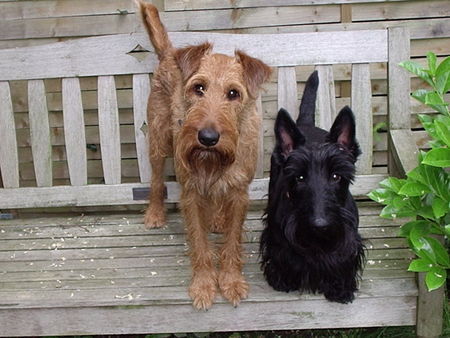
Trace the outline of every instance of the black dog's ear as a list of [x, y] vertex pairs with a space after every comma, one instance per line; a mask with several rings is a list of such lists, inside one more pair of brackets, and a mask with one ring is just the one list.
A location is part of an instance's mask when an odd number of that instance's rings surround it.
[[339, 113], [334, 122], [327, 137], [327, 142], [337, 143], [342, 145], [350, 151], [356, 159], [361, 152], [357, 141], [355, 137], [355, 119], [352, 110], [346, 105]]
[[276, 149], [286, 158], [292, 150], [300, 145], [304, 144], [305, 140], [304, 136], [303, 136], [288, 112], [285, 109], [281, 108], [278, 113], [275, 123], [275, 128], [274, 128], [276, 139]]

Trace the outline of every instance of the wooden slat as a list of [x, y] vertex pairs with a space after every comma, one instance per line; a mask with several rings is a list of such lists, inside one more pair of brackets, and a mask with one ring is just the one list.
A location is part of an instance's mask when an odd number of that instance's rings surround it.
[[294, 120], [298, 114], [298, 104], [297, 91], [296, 72], [295, 67], [278, 67], [278, 109], [283, 108], [287, 110], [292, 116]]
[[136, 143], [136, 147], [139, 169], [140, 180], [142, 183], [150, 181], [151, 173], [151, 169], [149, 161], [149, 145], [148, 138], [147, 109], [147, 104], [150, 91], [150, 83], [148, 74], [135, 74], [133, 77], [133, 101], [134, 123]]
[[102, 155], [102, 161], [105, 183], [108, 184], [119, 184], [121, 181], [121, 160], [120, 137], [120, 131], [116, 92], [114, 78], [113, 76], [98, 76], [98, 104], [100, 144]]
[[[364, 62], [383, 62], [387, 60], [387, 30], [374, 30], [372, 31], [351, 31], [289, 34], [224, 34], [189, 32], [171, 33], [170, 38], [175, 46], [182, 46], [199, 43], [207, 40], [213, 43], [216, 52], [234, 55], [234, 49], [241, 49], [253, 56], [261, 59], [271, 66], [287, 66], [317, 64], [353, 63]], [[5, 50], [0, 50], [0, 80], [72, 77], [79, 76], [113, 75], [151, 72], [157, 64], [156, 54], [150, 53], [141, 61], [127, 54], [139, 45], [152, 52], [153, 50], [146, 33], [138, 33], [81, 39], [46, 45]], [[47, 67], [47, 61], [52, 58], [53, 67]], [[108, 49], [108, 53], [104, 53], [104, 49]]]
[[351, 107], [354, 113], [356, 121], [356, 137], [359, 143], [362, 152], [356, 164], [358, 174], [370, 174], [372, 171], [373, 136], [373, 119], [371, 99], [372, 95], [371, 90], [370, 73], [369, 64], [352, 64], [351, 97]]
[[119, 10], [131, 13], [135, 12], [136, 8], [133, 1], [123, 0], [94, 1], [88, 0], [77, 0], [76, 2], [64, 0], [42, 0], [40, 1], [16, 1], [0, 2], [0, 20], [25, 20], [41, 18], [50, 18], [77, 16], [89, 16], [107, 14], [113, 14], [120, 15]]
[[319, 80], [319, 84], [317, 92], [316, 111], [316, 126], [326, 130], [329, 130], [336, 116], [335, 93], [334, 79], [333, 74], [333, 70], [331, 65], [320, 65], [316, 67], [318, 72]]
[[50, 132], [48, 112], [47, 106], [45, 89], [43, 80], [30, 80], [28, 83], [28, 102], [29, 112], [30, 134], [36, 181], [38, 187], [47, 187], [52, 186], [52, 148], [50, 136]]
[[[78, 186], [56, 186], [49, 188], [44, 187], [36, 188], [4, 189], [0, 195], [0, 205], [5, 208], [25, 208], [58, 206], [86, 206], [109, 205], [134, 204], [146, 204], [147, 200], [133, 200], [133, 188], [148, 188], [148, 184], [130, 183], [124, 183], [115, 185], [89, 185], [80, 187]], [[351, 193], [355, 196], [362, 196], [377, 188], [380, 181], [386, 178], [386, 175], [376, 174], [356, 176], [355, 184], [350, 187]], [[263, 200], [267, 198], [269, 177], [261, 179], [256, 179], [250, 184], [249, 193], [251, 200]], [[166, 202], [171, 203], [179, 202], [180, 192], [180, 186], [175, 182], [166, 182], [167, 192]], [[27, 196], [26, 200], [22, 196]]]
[[389, 29], [389, 39], [388, 43], [389, 47], [388, 76], [388, 86], [389, 90], [388, 94], [389, 98], [388, 106], [389, 112], [389, 129], [410, 129], [410, 119], [405, 118], [405, 113], [410, 111], [409, 103], [410, 101], [410, 78], [408, 72], [397, 64], [404, 61], [408, 61], [410, 57], [410, 40], [409, 31], [404, 27], [394, 27]]
[[[8, 336], [20, 335], [69, 335], [75, 332], [94, 332], [98, 334], [115, 334], [124, 333], [124, 326], [127, 333], [198, 332], [213, 332], [219, 327], [223, 331], [249, 331], [264, 328], [264, 330], [282, 330], [337, 327], [356, 327], [402, 325], [414, 325], [416, 302], [416, 297], [399, 297], [358, 299], [350, 305], [344, 306], [326, 301], [270, 302], [260, 303], [244, 302], [235, 308], [227, 304], [216, 304], [208, 311], [200, 312], [193, 309], [191, 304], [179, 306], [161, 305], [156, 307], [142, 306], [132, 306], [125, 296], [120, 307], [63, 308], [59, 309], [33, 309], [27, 310], [13, 309], [1, 310], [0, 317], [3, 333]], [[358, 315], [349, 316], [349, 311]], [[149, 317], [153, 320], [142, 320]], [[171, 317], [170, 324], [166, 321]], [[388, 301], [389, 307], [385, 307]]]
[[3, 185], [6, 188], [15, 188], [19, 187], [19, 176], [18, 157], [16, 135], [14, 116], [12, 105], [10, 89], [8, 82], [0, 82], [0, 162], [0, 169], [2, 177]]
[[79, 78], [62, 78], [62, 96], [65, 142], [67, 161], [69, 172], [70, 181], [72, 185], [80, 186], [87, 184], [87, 164], [85, 126]]
[[[287, 6], [298, 6], [321, 5], [344, 4], [360, 3], [362, 0], [301, 0], [303, 1], [295, 0], [242, 0], [230, 2], [229, 0], [203, 0], [199, 1], [193, 0], [188, 1], [184, 0], [165, 0], [165, 11], [191, 10], [208, 9], [233, 8], [258, 7]], [[371, 2], [384, 2], [387, 0], [371, 0]], [[409, 0], [389, 0], [392, 1], [411, 1]]]
[[390, 130], [388, 139], [389, 155], [389, 174], [405, 178], [406, 173], [415, 168], [418, 164], [418, 160], [419, 150], [410, 130]]
[[261, 127], [259, 133], [258, 155], [257, 162], [255, 177], [258, 178], [262, 178], [264, 175], [264, 135], [262, 122], [264, 117], [264, 113], [262, 105], [262, 98], [260, 93], [256, 101], [256, 106], [257, 112], [260, 116], [261, 120]]

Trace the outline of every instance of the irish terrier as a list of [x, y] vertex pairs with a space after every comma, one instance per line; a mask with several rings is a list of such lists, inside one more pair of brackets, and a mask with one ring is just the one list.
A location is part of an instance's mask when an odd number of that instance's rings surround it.
[[[161, 227], [165, 221], [163, 171], [165, 158], [173, 155], [177, 179], [182, 187], [180, 206], [186, 223], [193, 277], [188, 291], [196, 309], [207, 309], [212, 305], [218, 285], [223, 296], [235, 306], [247, 296], [248, 285], [241, 273], [243, 264], [241, 239], [248, 203], [248, 187], [254, 176], [258, 151], [258, 137], [260, 130], [260, 118], [257, 113], [255, 102], [261, 86], [270, 76], [271, 70], [266, 64], [237, 50], [234, 57], [212, 53], [212, 45], [208, 43], [182, 48], [173, 48], [155, 6], [139, 1], [144, 23], [160, 62], [159, 66], [154, 73], [148, 105], [148, 115], [150, 142], [150, 159], [152, 171], [150, 202], [145, 215], [145, 223], [148, 228]], [[224, 240], [217, 255], [208, 241], [208, 234], [210, 230], [223, 232]], [[217, 272], [216, 257], [219, 268]]]

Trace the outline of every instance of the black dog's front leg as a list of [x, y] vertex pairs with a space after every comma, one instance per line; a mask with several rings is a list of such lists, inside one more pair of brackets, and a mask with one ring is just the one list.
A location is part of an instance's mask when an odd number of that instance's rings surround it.
[[272, 252], [268, 256], [270, 257], [263, 266], [264, 275], [269, 285], [273, 288], [278, 291], [282, 291], [287, 292], [291, 291], [298, 290], [300, 286], [300, 282], [298, 279], [298, 274], [292, 266], [288, 263], [290, 259], [289, 254], [284, 248], [278, 247], [267, 248]]

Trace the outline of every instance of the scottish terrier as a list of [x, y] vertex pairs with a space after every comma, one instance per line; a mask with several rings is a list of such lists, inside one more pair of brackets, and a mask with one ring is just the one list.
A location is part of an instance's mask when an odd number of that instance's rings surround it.
[[355, 171], [355, 163], [360, 153], [360, 149], [355, 137], [355, 123], [353, 113], [349, 107], [344, 107], [337, 116], [329, 132], [314, 126], [315, 103], [318, 84], [318, 76], [316, 70], [309, 78], [306, 84], [298, 118], [295, 124], [286, 110], [280, 108], [275, 123], [276, 144], [272, 154], [268, 205], [265, 212], [264, 221], [265, 227], [262, 234], [260, 245], [262, 261], [261, 265], [266, 279], [275, 290], [287, 292], [297, 290], [324, 294], [327, 300], [342, 303], [352, 303], [365, 259], [364, 246], [358, 231], [358, 211], [354, 200], [349, 191], [349, 185], [353, 182]]

